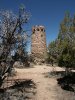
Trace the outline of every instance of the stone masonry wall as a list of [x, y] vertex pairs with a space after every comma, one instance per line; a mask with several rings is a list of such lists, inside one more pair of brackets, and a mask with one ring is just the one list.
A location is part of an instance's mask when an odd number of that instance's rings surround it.
[[34, 58], [38, 58], [43, 59], [45, 55], [47, 50], [46, 45], [46, 40], [45, 27], [43, 26], [34, 26], [32, 27], [32, 31], [31, 44], [31, 53]]

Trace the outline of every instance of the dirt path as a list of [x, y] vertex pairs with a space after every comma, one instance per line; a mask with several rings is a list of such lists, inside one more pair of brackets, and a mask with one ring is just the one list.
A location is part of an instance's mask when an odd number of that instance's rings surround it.
[[[52, 71], [52, 67], [44, 65], [36, 65], [38, 66], [34, 66], [34, 68], [20, 69], [16, 69], [17, 73], [17, 78], [20, 78], [25, 79], [23, 78], [28, 79], [32, 79], [36, 84], [37, 89], [36, 90], [37, 92], [34, 99], [31, 100], [74, 100], [72, 99], [64, 99], [63, 95], [62, 97], [62, 92], [64, 94], [62, 90], [57, 84], [57, 83], [56, 79], [52, 77], [53, 78], [48, 78], [44, 77], [44, 73], [49, 72], [50, 72]], [[56, 70], [63, 70], [61, 68], [57, 67], [56, 66]]]
[[22, 78], [28, 79], [32, 79], [36, 84], [37, 88], [37, 93], [35, 99], [36, 100], [56, 100], [56, 97], [54, 96], [56, 96], [54, 92], [54, 88], [56, 87], [56, 80], [53, 78], [45, 78], [43, 73], [49, 72], [52, 71], [52, 68], [49, 67], [44, 65], [42, 66], [36, 65], [38, 66], [34, 66], [34, 68], [22, 69], [16, 69], [17, 73], [17, 77]]

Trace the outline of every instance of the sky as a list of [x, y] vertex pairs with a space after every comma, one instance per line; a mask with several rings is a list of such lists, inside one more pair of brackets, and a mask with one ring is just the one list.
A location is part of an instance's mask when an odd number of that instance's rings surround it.
[[[32, 26], [37, 25], [41, 25], [45, 26], [46, 33], [46, 37], [47, 45], [52, 41], [56, 39], [59, 32], [60, 24], [60, 23], [63, 19], [66, 11], [69, 11], [72, 17], [75, 13], [75, 0], [0, 0], [0, 9], [3, 10], [1, 9], [6, 10], [11, 10], [16, 13], [17, 12], [20, 5], [23, 4], [24, 4], [26, 9], [27, 9], [27, 11], [31, 13], [31, 16], [29, 21], [26, 26], [27, 31], [28, 30], [31, 30]], [[31, 34], [31, 31], [30, 32]]]

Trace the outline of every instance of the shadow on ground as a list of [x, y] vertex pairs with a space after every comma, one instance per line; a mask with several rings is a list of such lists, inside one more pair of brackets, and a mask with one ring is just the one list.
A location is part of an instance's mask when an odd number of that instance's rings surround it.
[[75, 72], [71, 72], [70, 74], [66, 75], [65, 71], [56, 71], [52, 72], [44, 73], [45, 75], [45, 77], [49, 77], [49, 78], [53, 77], [57, 79], [57, 82], [59, 86], [61, 86], [62, 89], [68, 91], [75, 92]]
[[57, 79], [58, 84], [60, 85], [62, 89], [69, 91], [75, 92], [75, 72], [71, 72], [71, 74], [65, 75], [64, 76]]
[[20, 82], [15, 82], [15, 84], [14, 85], [9, 87], [9, 88], [4, 89], [0, 89], [0, 100], [28, 100], [33, 98], [36, 93], [36, 87], [35, 83], [31, 80], [28, 80]]

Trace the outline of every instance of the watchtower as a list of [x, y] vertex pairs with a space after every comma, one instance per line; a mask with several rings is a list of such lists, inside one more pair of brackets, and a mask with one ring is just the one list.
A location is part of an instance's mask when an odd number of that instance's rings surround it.
[[46, 46], [46, 40], [45, 27], [43, 26], [36, 26], [38, 25], [32, 27], [32, 31], [31, 44], [31, 53], [34, 58], [38, 58], [42, 60], [43, 59], [44, 59], [47, 49]]

